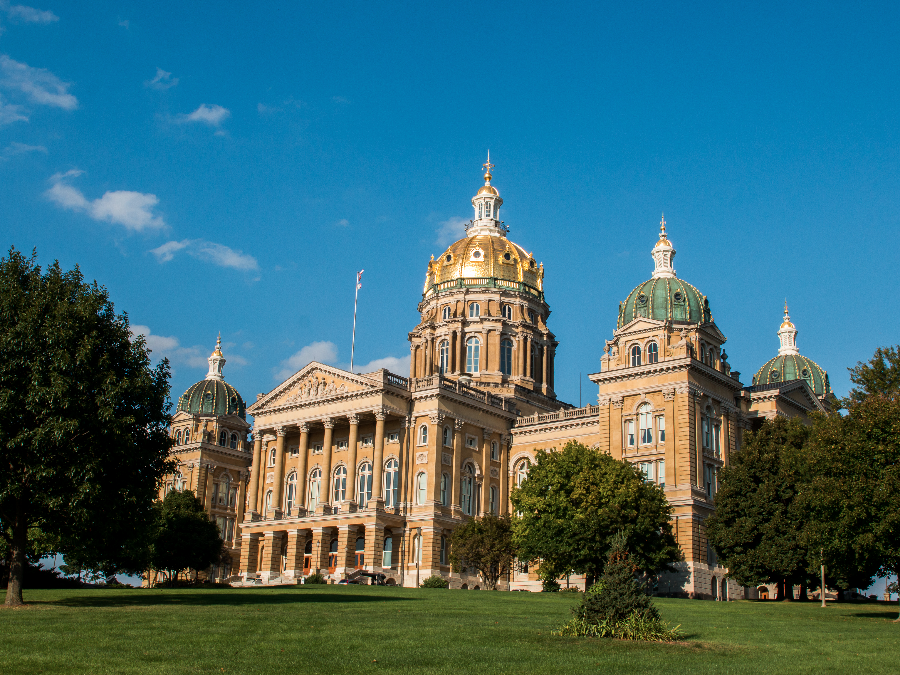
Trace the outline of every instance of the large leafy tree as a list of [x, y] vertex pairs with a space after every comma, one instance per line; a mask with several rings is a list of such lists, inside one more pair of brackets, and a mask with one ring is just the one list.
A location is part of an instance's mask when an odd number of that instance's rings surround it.
[[180, 572], [188, 569], [201, 570], [220, 560], [223, 550], [223, 542], [216, 523], [211, 521], [202, 504], [192, 491], [172, 491], [167, 494], [165, 499], [155, 505], [156, 518], [154, 531], [151, 540], [151, 567], [157, 570], [166, 571], [174, 577]]
[[117, 315], [105, 289], [85, 282], [78, 268], [64, 272], [56, 262], [43, 272], [34, 260], [13, 249], [0, 262], [0, 520], [0, 534], [9, 546], [10, 568], [6, 605], [22, 605], [22, 578], [29, 547], [28, 531], [34, 527], [54, 542], [53, 549], [96, 568], [138, 571], [146, 563], [144, 539], [151, 523], [152, 507], [162, 476], [171, 469], [168, 457], [168, 363], [152, 367], [143, 337], [132, 338], [126, 314]]
[[513, 543], [511, 523], [509, 517], [489, 515], [479, 518], [470, 520], [455, 529], [451, 538], [451, 546], [450, 561], [456, 571], [466, 567], [475, 568], [481, 575], [486, 587], [491, 590], [495, 589], [500, 578], [511, 570], [516, 556], [516, 551]]
[[562, 572], [584, 573], [590, 586], [602, 572], [610, 552], [613, 538], [619, 531], [623, 533], [630, 557], [637, 570], [652, 575], [667, 569], [670, 563], [680, 560], [681, 554], [674, 537], [670, 520], [672, 508], [659, 487], [645, 481], [639, 469], [630, 463], [618, 460], [576, 442], [570, 442], [560, 451], [539, 451], [526, 479], [519, 487], [512, 490], [511, 501], [519, 515], [513, 522], [514, 540], [521, 558], [530, 560], [541, 559], [543, 566]]
[[896, 395], [900, 388], [900, 346], [896, 345], [892, 347], [881, 347], [877, 348], [872, 358], [866, 363], [860, 362], [854, 367], [849, 369], [851, 381], [855, 386], [843, 403], [846, 407], [861, 402], [873, 395], [891, 396]]
[[801, 544], [805, 523], [797, 497], [807, 479], [804, 449], [810, 433], [809, 427], [797, 419], [779, 417], [763, 424], [757, 432], [745, 434], [743, 447], [719, 473], [720, 486], [715, 498], [715, 513], [706, 520], [706, 532], [723, 565], [729, 568], [731, 576], [741, 584], [777, 583], [780, 597], [786, 584], [806, 584], [808, 577], [809, 559], [807, 549]]

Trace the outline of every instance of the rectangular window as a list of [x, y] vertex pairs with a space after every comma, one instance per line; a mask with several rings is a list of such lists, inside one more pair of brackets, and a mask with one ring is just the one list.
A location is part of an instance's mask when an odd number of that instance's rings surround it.
[[314, 444], [313, 449], [313, 454], [322, 454], [323, 452], [323, 448], [322, 444]]
[[626, 443], [628, 447], [635, 447], [635, 423], [632, 419], [626, 422]]
[[467, 436], [466, 441], [466, 443], [467, 447], [472, 448], [476, 448], [476, 444], [477, 440], [476, 438], [471, 436]]
[[362, 447], [373, 447], [373, 438], [370, 436], [366, 436], [362, 438]]
[[499, 446], [496, 441], [491, 441], [491, 459], [495, 461], [499, 461], [500, 459]]
[[289, 449], [289, 454], [291, 457], [295, 457], [299, 455], [299, 446], [290, 446]]
[[714, 450], [717, 457], [719, 456], [721, 450], [720, 447], [720, 433], [721, 425], [717, 423], [714, 427]]
[[665, 420], [664, 416], [660, 416], [657, 418], [658, 422], [658, 435], [659, 443], [665, 443]]
[[647, 482], [655, 482], [655, 462], [642, 462], [640, 464], [640, 468]]
[[442, 505], [447, 506], [448, 504], [448, 485], [449, 479], [448, 474], [444, 473], [441, 477], [440, 492], [440, 500]]
[[658, 483], [660, 487], [665, 487], [665, 460], [659, 460], [657, 470], [658, 479]]
[[440, 565], [447, 565], [447, 541], [445, 536], [441, 536], [440, 543]]
[[707, 495], [710, 499], [713, 497], [715, 488], [715, 468], [711, 465], [708, 464], [704, 465], [705, 485]]
[[702, 442], [704, 448], [710, 448], [710, 421], [708, 416], [702, 416]]
[[230, 489], [229, 497], [228, 506], [234, 507], [236, 503], [238, 488], [234, 487]]
[[214, 504], [218, 503], [219, 487], [219, 483], [214, 483], [213, 485], [212, 498], [212, 503]]
[[342, 440], [337, 442], [337, 450], [339, 451], [343, 450], [347, 450], [349, 446], [349, 444], [347, 440]]
[[399, 432], [394, 431], [388, 434], [387, 440], [391, 443], [398, 443], [399, 441]]

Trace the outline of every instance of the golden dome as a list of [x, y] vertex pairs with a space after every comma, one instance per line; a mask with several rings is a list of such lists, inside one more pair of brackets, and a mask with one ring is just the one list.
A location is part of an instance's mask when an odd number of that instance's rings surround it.
[[664, 215], [663, 213], [660, 223], [660, 230], [659, 241], [655, 244], [654, 248], [658, 248], [666, 246], [668, 247], [672, 247], [671, 243], [668, 241], [666, 231], [665, 224]]
[[433, 274], [433, 283], [438, 284], [459, 279], [488, 279], [492, 278], [524, 283], [535, 288], [541, 289], [543, 272], [533, 256], [516, 244], [501, 236], [482, 234], [464, 238], [451, 245], [442, 255], [429, 265]]
[[483, 185], [479, 190], [476, 196], [484, 194], [489, 194], [495, 196], [499, 196], [498, 190], [494, 187], [490, 185]]

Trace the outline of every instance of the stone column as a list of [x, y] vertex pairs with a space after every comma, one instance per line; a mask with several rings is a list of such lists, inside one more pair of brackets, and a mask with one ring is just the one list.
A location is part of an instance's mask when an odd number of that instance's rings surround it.
[[248, 506], [251, 518], [252, 520], [252, 514], [259, 513], [257, 508], [259, 489], [259, 478], [263, 460], [262, 437], [261, 431], [254, 430], [254, 447], [252, 460], [249, 490], [249, 501]]
[[331, 505], [333, 481], [331, 473], [332, 469], [332, 450], [334, 421], [331, 417], [323, 419], [324, 432], [322, 465], [323, 467], [323, 474], [322, 478], [323, 484], [320, 490], [320, 495], [321, 503], [327, 505]]
[[548, 348], [545, 344], [542, 348], [542, 391], [546, 393], [547, 392], [548, 376]]
[[522, 377], [524, 373], [522, 364], [523, 342], [521, 335], [516, 335], [515, 340], [515, 353], [514, 376], [518, 377]]
[[454, 373], [458, 372], [457, 343], [457, 331], [451, 331], [448, 336], [448, 364], [447, 373]]
[[466, 354], [465, 333], [464, 328], [461, 327], [459, 331], [458, 347], [459, 359], [459, 373], [462, 374], [466, 372]]
[[295, 578], [299, 578], [302, 574], [303, 566], [304, 550], [306, 542], [306, 530], [295, 529], [287, 531], [287, 538], [286, 573]]
[[376, 509], [383, 505], [382, 482], [384, 468], [383, 464], [384, 446], [384, 424], [386, 415], [383, 410], [375, 410], [376, 426], [374, 442], [373, 479], [373, 494], [372, 498]]
[[243, 534], [242, 538], [240, 564], [240, 572], [245, 581], [248, 574], [255, 574], [258, 566], [258, 542], [260, 534], [255, 533], [250, 534]]
[[284, 533], [273, 531], [265, 532], [265, 545], [264, 556], [262, 561], [261, 572], [266, 580], [280, 576], [281, 572], [281, 558], [282, 538]]
[[296, 501], [301, 508], [305, 508], [306, 504], [305, 500], [307, 495], [306, 485], [307, 477], [307, 470], [309, 439], [309, 427], [307, 423], [302, 423], [299, 427], [301, 432], [299, 444], [297, 469], [298, 473], [298, 492]]
[[287, 433], [287, 429], [282, 426], [276, 427], [276, 448], [272, 505], [273, 514], [276, 519], [280, 519], [282, 515], [282, 501], [284, 481], [284, 455], [285, 437]]
[[666, 437], [664, 448], [665, 450], [665, 477], [666, 490], [675, 489], [677, 482], [675, 447], [675, 435], [676, 431], [675, 416], [675, 392], [673, 388], [672, 390], [664, 390], [663, 394], [664, 402], [664, 413]]
[[490, 469], [491, 465], [490, 452], [490, 440], [492, 436], [491, 432], [487, 429], [482, 429], [481, 452], [483, 467], [483, 476], [481, 502], [481, 515], [488, 513], [490, 504], [489, 502], [490, 486], [491, 482], [490, 477]]
[[331, 538], [329, 528], [312, 528], [312, 557], [310, 573], [326, 573], [327, 569], [328, 555]]
[[206, 498], [208, 469], [206, 463], [200, 460], [198, 468], [198, 477], [197, 481], [196, 495], [201, 501], [204, 509], [208, 509], [208, 503]]
[[417, 358], [416, 360], [417, 349], [414, 343], [411, 347], [410, 375], [410, 378], [413, 379], [416, 377], [416, 366]]
[[463, 449], [464, 445], [464, 433], [463, 435], [464, 423], [462, 420], [456, 419], [454, 427], [454, 436], [453, 440], [454, 452], [451, 477], [451, 490], [452, 498], [451, 502], [453, 515], [459, 517], [461, 513], [460, 485]]
[[348, 447], [348, 477], [347, 500], [355, 500], [358, 505], [359, 502], [358, 495], [356, 495], [356, 479], [358, 446], [358, 429], [359, 419], [358, 415], [350, 415], [348, 418], [350, 425]]
[[352, 525], [341, 525], [338, 529], [338, 556], [335, 573], [338, 575], [343, 574], [347, 574], [353, 570], [355, 554], [356, 526]]
[[548, 380], [547, 378], [548, 391], [554, 389], [555, 370], [554, 366], [555, 362], [555, 346], [551, 345], [549, 348], [550, 351], [548, 369]]
[[509, 451], [508, 447], [509, 437], [503, 434], [500, 441], [500, 483], [499, 494], [498, 515], [504, 515], [508, 513], [508, 507], [509, 463]]
[[236, 517], [235, 518], [235, 539], [237, 536], [237, 527], [243, 520], [245, 513], [245, 505], [247, 481], [247, 474], [246, 470], [239, 470], [238, 489], [235, 506]]
[[429, 442], [427, 447], [428, 453], [428, 462], [424, 465], [419, 465], [427, 473], [430, 467], [432, 473], [430, 482], [426, 481], [426, 502], [432, 505], [440, 502], [440, 483], [442, 472], [442, 465], [441, 458], [443, 446], [442, 440], [444, 415], [439, 413], [431, 415], [429, 419], [431, 426]]

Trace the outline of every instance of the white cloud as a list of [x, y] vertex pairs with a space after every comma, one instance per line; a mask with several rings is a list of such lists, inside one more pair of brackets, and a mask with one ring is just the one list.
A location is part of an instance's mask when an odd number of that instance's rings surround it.
[[178, 120], [184, 123], [193, 122], [198, 122], [217, 127], [226, 119], [231, 115], [230, 110], [218, 105], [213, 105], [201, 104], [196, 110], [189, 114], [179, 116]]
[[[277, 381], [283, 381], [313, 361], [330, 365], [346, 370], [350, 370], [349, 364], [343, 363], [338, 363], [338, 350], [336, 345], [329, 341], [318, 341], [304, 347], [279, 365], [274, 371], [273, 379]], [[354, 366], [353, 373], [370, 373], [383, 368], [397, 374], [404, 375], [409, 372], [411, 356], [401, 357], [386, 357], [373, 360], [366, 364]]]
[[24, 113], [26, 112], [21, 105], [9, 104], [4, 104], [1, 96], [0, 98], [0, 126], [1, 126], [19, 121], [28, 121], [28, 117]]
[[370, 373], [383, 368], [401, 376], [405, 376], [409, 373], [411, 358], [412, 356], [408, 355], [400, 358], [394, 357], [385, 357], [380, 359], [376, 359], [362, 366], [354, 366], [353, 371], [357, 373]]
[[1, 2], [0, 9], [5, 10], [11, 19], [27, 23], [39, 23], [44, 24], [58, 21], [59, 17], [50, 11], [37, 9], [22, 5], [9, 5], [8, 2]]
[[345, 218], [340, 220], [336, 223], [339, 226], [345, 227], [349, 225], [349, 220]]
[[171, 72], [165, 71], [158, 67], [157, 67], [155, 77], [151, 80], [145, 81], [145, 86], [159, 90], [166, 90], [175, 86], [179, 83], [179, 78], [173, 78]]
[[123, 190], [106, 192], [99, 199], [89, 200], [77, 189], [65, 182], [68, 178], [80, 176], [83, 171], [71, 170], [63, 174], [56, 174], [50, 178], [53, 185], [44, 193], [47, 198], [65, 209], [84, 212], [92, 219], [122, 225], [127, 229], [137, 231], [164, 228], [165, 224], [162, 218], [153, 212], [159, 201], [156, 195]]
[[258, 269], [258, 261], [252, 256], [231, 248], [225, 245], [200, 239], [191, 240], [186, 239], [181, 241], [170, 241], [150, 251], [161, 264], [172, 260], [178, 252], [183, 250], [193, 257], [224, 267], [247, 271]]
[[[183, 347], [177, 337], [156, 335], [152, 333], [150, 327], [143, 325], [131, 325], [132, 336], [139, 335], [144, 335], [148, 347], [152, 352], [152, 356], [157, 359], [166, 358], [174, 365], [182, 365], [194, 368], [208, 368], [208, 355], [212, 352], [212, 346], [207, 347], [199, 346]], [[237, 366], [243, 366], [250, 365], [248, 361], [239, 355], [229, 352], [234, 343], [227, 343], [222, 346], [226, 357], [226, 363]]]
[[441, 246], [446, 246], [464, 237], [465, 237], [465, 225], [468, 221], [462, 218], [457, 217], [453, 217], [439, 224], [437, 231], [436, 243]]
[[17, 142], [12, 142], [3, 150], [3, 157], [9, 157], [21, 154], [25, 154], [33, 152], [39, 152], [47, 155], [48, 151], [45, 146], [37, 145], [29, 145]]
[[69, 83], [65, 83], [52, 73], [45, 69], [31, 67], [26, 64], [15, 61], [6, 55], [0, 55], [0, 87], [25, 94], [31, 102], [39, 104], [57, 107], [67, 110], [73, 110], [79, 105], [76, 97], [68, 93]]
[[118, 26], [128, 29], [130, 28], [130, 21], [126, 19], [125, 19], [118, 21]]

